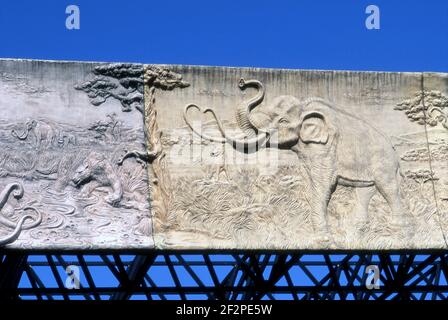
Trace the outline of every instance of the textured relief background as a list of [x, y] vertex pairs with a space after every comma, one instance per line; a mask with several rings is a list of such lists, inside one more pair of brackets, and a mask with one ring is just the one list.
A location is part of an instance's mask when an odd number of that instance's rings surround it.
[[[7, 239], [1, 244], [13, 248], [36, 249], [63, 248], [68, 249], [134, 248], [139, 247], [151, 248], [153, 244], [151, 219], [149, 213], [147, 175], [145, 165], [132, 159], [123, 158], [130, 149], [145, 151], [143, 128], [143, 65], [0, 60], [0, 143], [2, 151], [0, 155], [0, 181], [1, 199], [0, 238]], [[10, 238], [17, 223], [27, 215], [29, 216], [18, 229], [18, 239]], [[23, 187], [23, 196], [19, 193]]]
[[[153, 210], [156, 248], [185, 248], [366, 249], [445, 248], [447, 197], [446, 166], [448, 153], [446, 146], [448, 99], [446, 75], [423, 75], [419, 73], [401, 73], [279, 70], [208, 67], [166, 66], [190, 85], [181, 89], [156, 91], [154, 106], [162, 159], [154, 168], [163, 171], [163, 175], [150, 180]], [[252, 105], [252, 122], [265, 123], [279, 121], [278, 116], [294, 103], [305, 111], [318, 110], [322, 117], [315, 117], [296, 128], [313, 135], [319, 123], [330, 127], [327, 139], [301, 141], [296, 147], [262, 148], [255, 152], [236, 151], [229, 142], [220, 143], [224, 135], [242, 137], [245, 130], [238, 130], [241, 120], [237, 114], [238, 106], [248, 107], [262, 90], [258, 84], [242, 89], [238, 86], [240, 78], [259, 81], [265, 88], [265, 96]], [[281, 124], [300, 120], [301, 112], [287, 113]], [[191, 103], [197, 105], [188, 109], [187, 119], [193, 126], [189, 127], [184, 116], [185, 106]], [[220, 131], [211, 111], [205, 108], [212, 109], [225, 131]], [[335, 183], [323, 182], [330, 171]], [[321, 196], [326, 191], [330, 199], [327, 205]], [[278, 136], [294, 134], [293, 130], [280, 132]], [[246, 136], [257, 137], [256, 132], [245, 131]], [[278, 110], [276, 117], [269, 113]], [[200, 134], [192, 133], [192, 127]], [[394, 185], [399, 189], [395, 194]]]

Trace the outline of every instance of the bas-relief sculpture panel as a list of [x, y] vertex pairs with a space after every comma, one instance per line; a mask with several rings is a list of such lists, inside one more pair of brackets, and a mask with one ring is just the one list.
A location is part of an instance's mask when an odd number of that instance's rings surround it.
[[106, 249], [147, 248], [172, 249], [182, 248], [281, 249], [446, 249], [448, 183], [446, 179], [448, 90], [446, 74], [309, 71], [123, 64], [111, 64], [0, 60], [0, 143], [3, 151], [0, 156], [0, 246], [23, 249]]
[[[417, 100], [422, 91], [422, 73], [396, 73], [280, 70], [169, 66], [170, 72], [189, 84], [181, 90], [158, 90], [152, 99], [151, 110], [153, 114], [151, 150], [157, 147], [158, 155], [149, 167], [151, 203], [154, 217], [155, 244], [159, 248], [345, 249], [383, 249], [446, 248], [443, 197], [435, 192], [446, 175], [444, 164], [430, 161], [428, 143], [427, 115]], [[433, 102], [446, 114], [446, 92], [433, 96]], [[444, 130], [442, 120], [435, 133], [439, 144], [443, 142], [438, 134]], [[440, 144], [439, 157], [446, 158], [447, 151]], [[154, 93], [153, 86], [146, 85], [144, 94]]]
[[0, 246], [16, 249], [54, 249], [151, 248], [153, 244], [151, 219], [149, 211], [147, 174], [145, 165], [124, 157], [129, 148], [145, 152], [143, 125], [143, 65], [53, 62], [12, 60], [0, 60], [0, 142], [2, 150], [0, 157]]

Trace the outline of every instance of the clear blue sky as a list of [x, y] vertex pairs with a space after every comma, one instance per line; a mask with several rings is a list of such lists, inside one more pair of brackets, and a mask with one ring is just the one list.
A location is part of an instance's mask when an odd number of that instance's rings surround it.
[[[448, 72], [448, 0], [438, 0], [277, 0], [173, 1], [129, 0], [125, 1], [97, 0], [42, 0], [38, 1], [2, 0], [0, 4], [0, 57], [64, 60], [112, 61], [127, 62], [265, 67], [282, 68], [411, 71], [435, 71]], [[65, 8], [71, 4], [78, 5], [81, 11], [81, 29], [69, 31], [65, 27]], [[381, 13], [381, 30], [367, 30], [365, 26], [365, 8], [370, 4], [378, 5]]]
[[[22, 58], [138, 62], [291, 68], [405, 71], [448, 71], [448, 0], [353, 0], [231, 1], [156, 1], [146, 0], [110, 1], [100, 0], [42, 1], [5, 0], [0, 3], [0, 57], [18, 57]], [[65, 28], [65, 7], [70, 4], [77, 4], [81, 11], [81, 30], [70, 31]], [[381, 10], [381, 30], [367, 30], [365, 26], [365, 8], [370, 4], [376, 4]]]

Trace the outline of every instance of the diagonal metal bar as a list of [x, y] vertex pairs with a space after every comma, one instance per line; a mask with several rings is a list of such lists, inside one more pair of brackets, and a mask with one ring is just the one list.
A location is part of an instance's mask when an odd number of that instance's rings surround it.
[[82, 255], [77, 255], [78, 260], [81, 267], [83, 271], [83, 273], [89, 286], [93, 293], [94, 299], [97, 300], [101, 300], [100, 296], [97, 292], [96, 286], [92, 276], [84, 258]]
[[[86, 259], [81, 252], [65, 256], [45, 254], [41, 260], [35, 258], [24, 264], [21, 273], [28, 278], [30, 284], [28, 288], [14, 287], [1, 291], [1, 295], [15, 298], [48, 299], [60, 298], [69, 299], [82, 296], [86, 299], [98, 298], [104, 295], [121, 299], [126, 299], [136, 294], [149, 300], [156, 296], [165, 301], [169, 294], [178, 294], [182, 299], [204, 293], [209, 299], [245, 299], [258, 300], [262, 298], [276, 299], [278, 294], [290, 294], [294, 300], [325, 299], [351, 299], [362, 300], [375, 299], [386, 300], [447, 299], [448, 287], [444, 281], [448, 273], [447, 254], [443, 253], [422, 256], [415, 253], [398, 255], [398, 259], [388, 253], [356, 255], [352, 254], [339, 255], [323, 254], [304, 255], [300, 253], [245, 253], [226, 255], [206, 252], [202, 253], [203, 259], [187, 259], [190, 253], [170, 255], [162, 252], [152, 254], [149, 264], [144, 260], [149, 256], [136, 256], [131, 260], [118, 254], [100, 255], [98, 259]], [[66, 290], [59, 268], [73, 264], [79, 265], [83, 270], [88, 286], [75, 290]], [[107, 273], [119, 281], [118, 287], [107, 287], [95, 285], [91, 267], [103, 267], [112, 273]], [[151, 277], [150, 266], [166, 267], [174, 279], [174, 286], [170, 287], [157, 286]], [[370, 290], [366, 288], [366, 274], [362, 268], [373, 263], [380, 267], [382, 284], [380, 289]], [[46, 282], [41, 280], [32, 267], [48, 267], [54, 276], [57, 287], [46, 287]], [[6, 279], [3, 271], [12, 270], [11, 265], [6, 268], [4, 264], [12, 253], [2, 253], [0, 255], [0, 279]], [[182, 268], [194, 281], [192, 286], [183, 286], [177, 268]], [[317, 279], [312, 266], [326, 266], [326, 272]], [[217, 266], [230, 266], [223, 279], [219, 281]], [[292, 280], [292, 267], [302, 271], [301, 277]], [[212, 283], [206, 285], [202, 279], [205, 272], [212, 278]], [[200, 272], [195, 272], [192, 266], [203, 266], [205, 271]], [[303, 285], [307, 278], [313, 285]], [[166, 257], [154, 263], [157, 256]], [[279, 279], [287, 280], [280, 284]]]
[[6, 256], [1, 260], [0, 269], [0, 300], [17, 300], [19, 297], [17, 293], [17, 288], [19, 284], [21, 278], [26, 266], [27, 256], [22, 254], [11, 254]]
[[[57, 260], [58, 262], [59, 260], [60, 265], [63, 266], [64, 270], [68, 268], [70, 264], [67, 263], [61, 255], [57, 255], [55, 256]], [[91, 295], [86, 293], [83, 295], [86, 300], [92, 300]], [[63, 291], [67, 291], [71, 293], [72, 295], [74, 290], [73, 290], [68, 291], [65, 287], [61, 288], [61, 292]], [[80, 288], [75, 290], [80, 290], [84, 289], [84, 287], [80, 282]]]
[[[43, 300], [43, 297], [42, 290], [45, 289], [45, 286], [36, 273], [29, 265], [27, 265], [25, 270], [34, 292], [34, 294], [38, 300]], [[47, 300], [53, 300], [52, 296], [47, 294], [46, 296]]]
[[[57, 268], [51, 255], [46, 255], [46, 259], [47, 259], [49, 265], [56, 282], [59, 287], [62, 288], [64, 287], [64, 284]], [[64, 299], [65, 300], [69, 300], [69, 296], [65, 291], [62, 295]]]
[[[144, 280], [149, 283], [149, 288], [157, 288], [157, 286], [156, 284], [147, 273], [144, 277]], [[160, 292], [158, 293], [153, 293], [156, 295], [162, 300], [168, 300], [164, 294]], [[146, 284], [144, 281], [143, 283], [146, 285]], [[147, 285], [146, 287], [148, 287]]]
[[[164, 254], [164, 257], [168, 267], [169, 271], [174, 282], [176, 288], [181, 288], [182, 286], [179, 278], [175, 269], [173, 265], [170, 257], [168, 254]], [[180, 291], [180, 293], [179, 294], [182, 300], [186, 300], [186, 296], [184, 292]]]
[[[127, 300], [131, 297], [134, 290], [140, 286], [141, 286], [144, 281], [144, 277], [153, 263], [156, 258], [156, 254], [150, 254], [146, 255], [136, 255], [132, 263], [126, 271], [127, 277], [130, 280], [125, 283], [120, 283], [119, 288], [125, 288], [120, 292], [118, 292], [112, 295], [110, 299], [113, 300]], [[123, 276], [120, 278], [124, 278], [124, 274]]]

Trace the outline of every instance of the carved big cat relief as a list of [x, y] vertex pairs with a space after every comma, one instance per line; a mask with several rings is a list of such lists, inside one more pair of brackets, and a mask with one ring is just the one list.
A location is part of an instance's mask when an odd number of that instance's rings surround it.
[[448, 75], [442, 74], [285, 70], [157, 65], [0, 60], [0, 218], [0, 246], [15, 249], [285, 249], [353, 250], [434, 249], [447, 247], [448, 205]]

